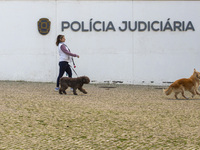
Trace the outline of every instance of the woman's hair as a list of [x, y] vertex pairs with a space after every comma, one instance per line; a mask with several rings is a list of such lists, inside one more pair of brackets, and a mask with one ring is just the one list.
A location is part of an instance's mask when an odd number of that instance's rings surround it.
[[60, 42], [60, 40], [65, 36], [63, 35], [58, 35], [57, 38], [56, 45], [58, 46]]

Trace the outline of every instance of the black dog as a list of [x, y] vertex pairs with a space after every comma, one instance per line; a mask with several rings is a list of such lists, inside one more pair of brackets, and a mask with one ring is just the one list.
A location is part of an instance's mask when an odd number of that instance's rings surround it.
[[73, 94], [76, 95], [77, 95], [76, 90], [78, 89], [85, 94], [87, 94], [86, 90], [81, 87], [85, 84], [87, 84], [91, 81], [90, 80], [87, 76], [80, 76], [82, 77], [72, 78], [66, 77], [62, 77], [60, 80], [60, 84], [59, 93], [62, 94], [62, 93], [67, 94], [65, 90], [69, 87], [73, 88]]

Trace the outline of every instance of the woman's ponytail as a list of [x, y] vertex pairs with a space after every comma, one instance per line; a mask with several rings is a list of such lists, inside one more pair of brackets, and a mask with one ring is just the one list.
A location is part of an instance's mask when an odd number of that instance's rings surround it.
[[58, 46], [60, 42], [60, 41], [63, 37], [65, 35], [58, 35], [57, 38], [56, 45]]

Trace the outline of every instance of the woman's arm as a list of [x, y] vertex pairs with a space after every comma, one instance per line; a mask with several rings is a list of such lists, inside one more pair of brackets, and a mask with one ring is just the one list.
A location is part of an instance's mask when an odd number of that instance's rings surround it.
[[61, 49], [64, 53], [73, 57], [80, 57], [77, 55], [72, 53], [68, 50], [67, 50], [65, 45], [63, 45], [65, 44], [61, 45]]

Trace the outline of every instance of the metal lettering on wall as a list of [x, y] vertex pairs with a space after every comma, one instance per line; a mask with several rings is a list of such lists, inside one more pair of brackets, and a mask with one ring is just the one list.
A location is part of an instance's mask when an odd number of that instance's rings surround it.
[[120, 27], [119, 25], [117, 26], [111, 21], [93, 21], [93, 19], [90, 19], [89, 22], [81, 21], [82, 22], [76, 21], [71, 22], [67, 21], [62, 21], [61, 24], [61, 29], [62, 31], [70, 29], [73, 31], [77, 32], [79, 31], [86, 32], [90, 32], [94, 31], [98, 32], [119, 31], [123, 32], [126, 31], [134, 32], [135, 31], [178, 31], [195, 31], [195, 29], [192, 23], [192, 21], [174, 21], [170, 22], [170, 18], [168, 18], [167, 21], [157, 21], [159, 20], [151, 21], [122, 21]]

